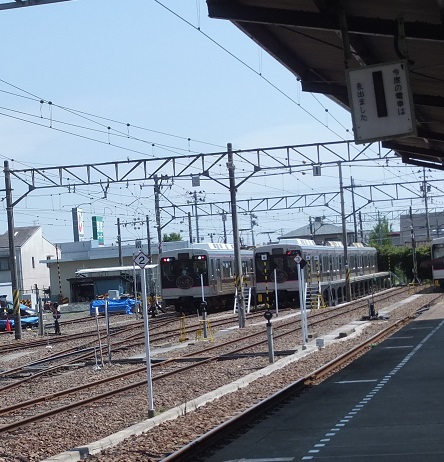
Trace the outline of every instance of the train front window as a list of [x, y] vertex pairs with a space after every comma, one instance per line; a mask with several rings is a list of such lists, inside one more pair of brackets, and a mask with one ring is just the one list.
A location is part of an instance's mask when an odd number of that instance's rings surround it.
[[[204, 285], [208, 285], [208, 270], [206, 258], [199, 259], [195, 258], [191, 259], [186, 259], [182, 258], [177, 260], [174, 258], [161, 258], [161, 270], [162, 286], [165, 288], [173, 288], [177, 287], [178, 278], [187, 278], [188, 281], [193, 280], [192, 286], [200, 286], [201, 282], [201, 275], [203, 275], [203, 281]], [[183, 280], [181, 284], [183, 285]]]
[[432, 257], [433, 259], [440, 258], [444, 257], [444, 244], [434, 244], [432, 247]]
[[288, 280], [297, 280], [297, 274], [296, 263], [294, 260], [294, 255], [280, 254], [267, 255], [267, 259], [263, 259], [262, 255], [258, 254], [255, 256], [256, 268], [256, 278], [257, 282], [265, 282], [274, 280], [274, 272], [276, 271], [278, 282], [284, 282]]

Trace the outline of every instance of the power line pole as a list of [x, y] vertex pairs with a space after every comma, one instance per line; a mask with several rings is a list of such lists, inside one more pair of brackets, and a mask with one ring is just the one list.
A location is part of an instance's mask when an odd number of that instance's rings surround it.
[[13, 300], [14, 320], [15, 339], [20, 340], [22, 336], [21, 319], [19, 297], [20, 291], [18, 285], [18, 277], [15, 250], [15, 235], [13, 211], [14, 205], [12, 201], [12, 197], [11, 176], [8, 161], [4, 161], [5, 184], [6, 196], [7, 219], [8, 225], [9, 256], [11, 275], [11, 284]]
[[188, 212], [188, 220], [189, 238], [190, 244], [194, 243], [193, 242], [192, 229], [192, 225], [191, 214], [192, 213]]
[[226, 226], [227, 216], [226, 212], [222, 212], [222, 218], [223, 228], [224, 242], [226, 245], [227, 241], [227, 235]]
[[354, 192], [354, 181], [352, 177], [351, 178], [351, 183], [352, 203], [352, 209], [354, 225], [354, 230], [355, 242], [359, 241], [358, 240], [357, 221], [356, 214], [356, 210]]
[[423, 196], [425, 204], [426, 224], [426, 230], [427, 240], [429, 243], [430, 239], [430, 225], [429, 221], [428, 202], [428, 195], [429, 187], [426, 180], [425, 171], [425, 167], [423, 167], [423, 183], [421, 188], [423, 192]]
[[150, 226], [150, 222], [149, 217], [150, 216], [146, 215], [146, 219], [147, 235], [147, 247], [149, 260], [150, 264], [152, 262], [151, 249], [151, 245]]
[[[198, 206], [197, 207], [198, 201], [204, 202], [205, 200], [204, 191], [196, 191], [196, 190], [193, 192], [188, 192], [188, 193], [193, 199], [193, 201], [189, 201], [187, 202], [192, 202], [194, 207], [195, 220], [196, 228], [196, 243], [200, 243], [199, 225]], [[199, 194], [202, 197], [198, 197]]]
[[118, 256], [119, 266], [123, 266], [122, 247], [121, 231], [120, 218], [117, 218], [117, 236], [118, 252]]
[[344, 197], [344, 192], [342, 172], [342, 167], [341, 162], [338, 162], [339, 171], [340, 193], [341, 210], [342, 222], [343, 244], [344, 252], [344, 263], [346, 279], [346, 300], [347, 302], [351, 301], [351, 287], [350, 274], [348, 262], [348, 242], [346, 224], [345, 206]]
[[233, 234], [234, 254], [235, 287], [237, 289], [239, 328], [245, 328], [246, 323], [245, 314], [245, 307], [241, 283], [242, 275], [242, 271], [240, 247], [239, 236], [236, 196], [237, 189], [235, 183], [235, 168], [233, 160], [232, 143], [227, 143], [228, 159], [227, 166], [229, 173], [230, 194], [231, 202]]
[[360, 242], [363, 243], [364, 241], [363, 223], [362, 220], [361, 212], [359, 212], [359, 220], [360, 238]]
[[156, 175], [154, 175], [154, 184], [155, 208], [156, 224], [157, 228], [158, 248], [158, 252], [159, 256], [160, 256], [162, 249], [162, 239], [161, 228], [160, 205], [160, 190], [161, 186], [159, 183], [159, 177]]
[[257, 226], [257, 216], [250, 212], [250, 222], [251, 230], [252, 242], [252, 246], [255, 246], [254, 230], [254, 226]]
[[414, 232], [413, 219], [412, 209], [410, 206], [409, 211], [409, 212], [411, 223], [411, 239], [412, 247], [413, 269], [413, 278], [412, 283], [418, 283], [420, 282], [418, 276], [417, 264], [416, 251], [416, 241]]

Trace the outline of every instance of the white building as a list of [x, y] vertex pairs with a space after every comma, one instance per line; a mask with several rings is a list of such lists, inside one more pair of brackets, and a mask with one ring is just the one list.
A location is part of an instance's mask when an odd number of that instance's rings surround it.
[[[18, 287], [21, 294], [26, 293], [32, 293], [37, 285], [39, 290], [47, 289], [50, 285], [50, 273], [45, 261], [56, 257], [56, 247], [43, 237], [42, 228], [38, 226], [31, 226], [29, 227], [16, 227], [14, 235], [15, 251], [15, 256], [17, 269]], [[9, 242], [8, 231], [0, 236], [0, 295], [6, 295], [8, 299], [12, 299]]]

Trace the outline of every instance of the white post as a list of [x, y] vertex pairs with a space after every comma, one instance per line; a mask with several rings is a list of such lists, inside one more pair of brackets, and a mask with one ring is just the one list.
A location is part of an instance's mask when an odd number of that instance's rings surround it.
[[146, 273], [144, 267], [141, 271], [141, 280], [142, 302], [145, 336], [146, 362], [147, 373], [148, 391], [148, 417], [151, 418], [155, 416], [154, 408], [153, 393], [150, 352], [149, 337], [148, 309], [147, 304], [146, 281]]
[[307, 317], [306, 296], [306, 288], [305, 277], [303, 268], [301, 268], [301, 276], [303, 291], [303, 306], [302, 317], [303, 321], [304, 337], [304, 344], [305, 346], [308, 341], [308, 326]]
[[275, 296], [275, 300], [276, 310], [275, 308], [276, 317], [278, 317], [278, 294], [277, 277], [277, 270], [275, 267], [274, 272], [274, 282]]
[[206, 301], [205, 300], [204, 291], [204, 289], [203, 274], [200, 275], [201, 283], [201, 294], [202, 302]]
[[102, 346], [100, 332], [98, 317], [99, 317], [99, 310], [97, 306], [95, 308], [96, 320], [96, 324], [97, 332], [98, 336], [99, 348], [101, 362], [102, 368], [104, 365], [102, 349]]
[[108, 359], [108, 364], [111, 365], [111, 348], [110, 329], [109, 315], [108, 304], [108, 299], [105, 299], [105, 310], [106, 330], [107, 339]]
[[304, 310], [305, 306], [304, 295], [304, 289], [303, 272], [301, 271], [301, 267], [300, 262], [297, 262], [297, 268], [299, 287], [299, 291], [300, 309], [301, 317], [302, 339], [302, 348], [306, 350], [306, 332], [305, 323]]

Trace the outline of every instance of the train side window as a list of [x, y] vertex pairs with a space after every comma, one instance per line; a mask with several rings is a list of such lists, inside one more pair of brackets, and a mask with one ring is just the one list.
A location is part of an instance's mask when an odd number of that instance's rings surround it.
[[233, 276], [232, 269], [232, 262], [230, 261], [222, 261], [222, 277], [227, 278], [231, 277]]
[[349, 268], [352, 270], [356, 269], [356, 259], [354, 255], [351, 255], [350, 257], [350, 261]]
[[339, 260], [338, 258], [339, 266], [339, 270], [342, 271], [343, 267], [343, 255], [339, 255]]
[[328, 256], [323, 256], [322, 259], [322, 264], [323, 272], [329, 272], [329, 261]]

